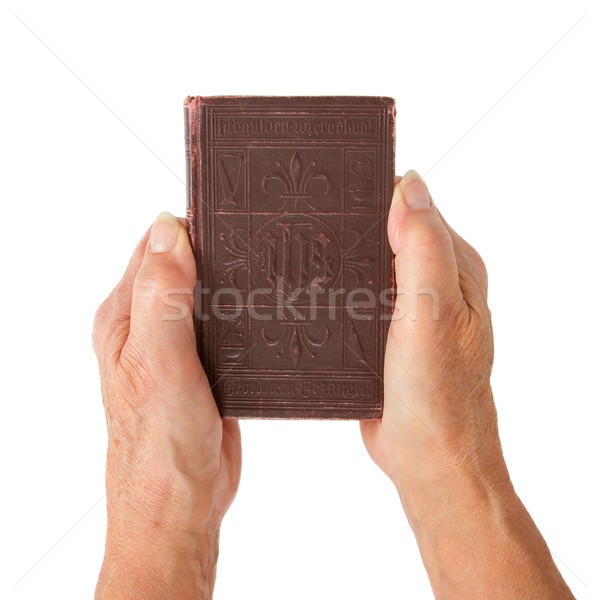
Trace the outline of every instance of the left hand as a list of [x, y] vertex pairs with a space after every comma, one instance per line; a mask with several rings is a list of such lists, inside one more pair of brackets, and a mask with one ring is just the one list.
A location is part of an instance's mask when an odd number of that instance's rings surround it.
[[[96, 593], [97, 598], [135, 597], [144, 598], [210, 597], [214, 583], [220, 524], [237, 491], [241, 468], [241, 442], [238, 422], [234, 419], [221, 419], [207, 379], [197, 354], [193, 323], [193, 290], [196, 277], [196, 266], [185, 227], [169, 213], [163, 213], [139, 244], [122, 279], [98, 310], [94, 322], [93, 345], [98, 359], [108, 430], [108, 449], [106, 473], [108, 523], [105, 558]], [[180, 313], [168, 307], [177, 304], [182, 308]], [[164, 299], [169, 293], [171, 302], [165, 304]]]

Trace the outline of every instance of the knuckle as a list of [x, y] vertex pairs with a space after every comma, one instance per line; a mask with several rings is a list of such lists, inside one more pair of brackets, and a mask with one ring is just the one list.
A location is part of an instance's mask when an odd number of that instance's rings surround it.
[[92, 346], [97, 355], [101, 353], [104, 347], [106, 340], [106, 333], [109, 316], [112, 311], [111, 300], [110, 296], [102, 302], [96, 311], [93, 319], [92, 336]]
[[139, 344], [135, 343], [127, 344], [126, 350], [121, 355], [118, 364], [119, 373], [128, 383], [130, 388], [138, 393], [144, 388], [154, 388], [155, 369], [150, 368], [147, 358], [147, 352], [141, 348]]
[[473, 248], [471, 248], [472, 252], [471, 260], [472, 260], [475, 268], [482, 280], [487, 283], [488, 275], [487, 268], [483, 259], [479, 253]]
[[96, 312], [94, 318], [92, 332], [92, 346], [98, 358], [105, 356], [112, 348], [115, 352], [119, 349], [119, 345], [127, 334], [129, 327], [129, 315], [120, 315], [115, 310], [112, 293], [99, 307]]
[[195, 363], [189, 354], [183, 356], [179, 353], [170, 352], [167, 348], [156, 343], [151, 336], [141, 337], [137, 335], [129, 338], [120, 355], [117, 365], [118, 374], [127, 382], [129, 389], [134, 390], [137, 397], [147, 399], [165, 394], [176, 396], [181, 396], [191, 387], [196, 386], [196, 378], [201, 371], [198, 368], [197, 355]]
[[142, 267], [138, 273], [134, 281], [134, 290], [139, 296], [149, 298], [160, 298], [175, 288], [181, 287], [181, 270], [178, 266], [174, 265], [166, 269], [147, 268]]
[[402, 251], [418, 251], [423, 250], [428, 251], [429, 248], [437, 248], [441, 246], [447, 247], [451, 247], [451, 239], [447, 231], [439, 221], [431, 218], [429, 214], [405, 214], [397, 216], [393, 215], [388, 219], [388, 236], [393, 249], [396, 254]]
[[486, 266], [480, 254], [471, 246], [465, 242], [457, 253], [457, 262], [459, 266], [459, 274], [461, 287], [466, 294], [471, 298], [476, 298], [482, 292], [486, 297], [488, 286], [488, 275]]
[[444, 269], [448, 266], [448, 261], [455, 262], [452, 239], [448, 232], [441, 224], [422, 221], [418, 223], [405, 232], [406, 242], [410, 253], [421, 257], [429, 263], [432, 267], [436, 265]]
[[479, 253], [474, 247], [469, 244], [465, 242], [465, 251], [469, 261], [475, 272], [482, 280], [487, 281], [487, 269], [485, 263], [483, 259]]
[[422, 223], [418, 223], [418, 226], [413, 226], [404, 230], [403, 234], [406, 242], [415, 247], [420, 248], [427, 248], [438, 245], [440, 242], [440, 237], [439, 232], [436, 228], [432, 227], [428, 224]]

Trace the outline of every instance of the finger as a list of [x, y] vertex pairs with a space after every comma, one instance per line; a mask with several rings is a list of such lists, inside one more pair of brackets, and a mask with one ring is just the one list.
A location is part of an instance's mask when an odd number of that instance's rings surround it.
[[106, 352], [112, 356], [119, 354], [129, 332], [129, 320], [131, 308], [131, 301], [134, 278], [141, 265], [151, 229], [148, 229], [137, 245], [121, 279], [96, 311], [93, 330], [93, 345], [97, 354]]
[[442, 222], [450, 234], [452, 239], [459, 272], [459, 279], [464, 298], [470, 308], [478, 308], [481, 303], [487, 303], [488, 279], [487, 272], [484, 261], [476, 250], [449, 225], [441, 213], [438, 208], [438, 213]]
[[440, 314], [462, 300], [458, 269], [451, 235], [444, 225], [437, 210], [434, 206], [426, 184], [415, 171], [408, 171], [401, 180], [396, 184], [388, 219], [388, 235], [390, 244], [395, 256], [395, 269], [397, 293], [396, 311], [401, 318], [410, 313], [411, 320], [420, 320], [419, 317], [431, 316], [432, 309]]
[[132, 288], [130, 330], [129, 338], [143, 348], [146, 354], [157, 356], [168, 356], [174, 360], [197, 357], [195, 338], [193, 324], [193, 292], [196, 276], [196, 266], [186, 229], [177, 219], [168, 213], [161, 213], [152, 227], [141, 264], [134, 279]]
[[[143, 260], [151, 229], [151, 227], [149, 227], [137, 245], [125, 271], [122, 278], [113, 290], [109, 296], [114, 298], [114, 308], [117, 313], [129, 316], [131, 311], [131, 304], [134, 280]], [[178, 217], [176, 220], [184, 226], [186, 225], [186, 219]]]
[[134, 279], [142, 263], [146, 247], [148, 243], [150, 232], [150, 228], [148, 228], [144, 235], [138, 243], [134, 251], [126, 269], [121, 279], [110, 294], [114, 300], [114, 307], [115, 311], [129, 315], [131, 310], [131, 302]]

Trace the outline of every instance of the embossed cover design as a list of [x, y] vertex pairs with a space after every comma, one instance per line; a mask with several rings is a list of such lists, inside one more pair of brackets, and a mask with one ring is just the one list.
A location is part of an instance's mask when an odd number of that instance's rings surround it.
[[189, 97], [185, 103], [188, 198], [188, 227], [198, 267], [194, 314], [199, 353], [223, 417], [380, 419], [383, 405], [383, 367], [385, 343], [393, 301], [392, 257], [386, 234], [386, 220], [394, 182], [394, 100], [382, 97]]

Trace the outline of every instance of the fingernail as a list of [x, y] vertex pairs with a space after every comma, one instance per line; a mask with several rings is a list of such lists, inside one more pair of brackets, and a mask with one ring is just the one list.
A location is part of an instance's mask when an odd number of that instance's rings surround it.
[[399, 203], [402, 198], [402, 193], [400, 181], [398, 181], [395, 185], [391, 202], [390, 209]]
[[427, 187], [425, 183], [417, 172], [413, 170], [409, 170], [403, 177], [399, 185], [401, 186], [402, 196], [407, 207], [412, 210], [418, 210], [432, 207], [431, 198]]
[[163, 253], [173, 250], [177, 242], [178, 230], [179, 225], [175, 217], [170, 212], [163, 212], [158, 216], [151, 229], [150, 238], [150, 251], [156, 253]]

